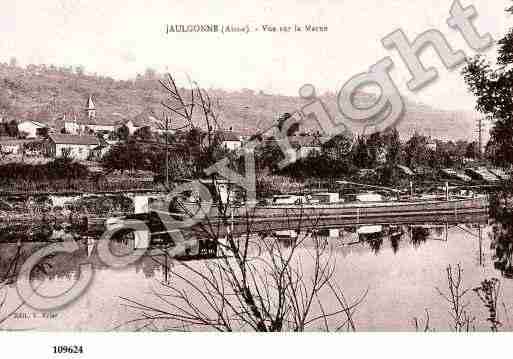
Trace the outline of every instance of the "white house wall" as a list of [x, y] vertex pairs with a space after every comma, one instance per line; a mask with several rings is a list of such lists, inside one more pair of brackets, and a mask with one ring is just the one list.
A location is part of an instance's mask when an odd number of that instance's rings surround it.
[[236, 150], [242, 147], [242, 143], [239, 141], [224, 141], [223, 143], [226, 149], [227, 148], [229, 150]]
[[80, 125], [76, 123], [70, 122], [68, 122], [64, 124], [64, 128], [66, 133], [76, 135], [79, 133], [80, 129]]
[[40, 127], [28, 122], [23, 122], [18, 125], [18, 130], [20, 133], [23, 132], [27, 134], [27, 138], [36, 138], [37, 136], [37, 129]]
[[112, 125], [87, 125], [87, 127], [96, 132], [99, 131], [103, 131], [114, 132], [116, 129], [116, 127]]

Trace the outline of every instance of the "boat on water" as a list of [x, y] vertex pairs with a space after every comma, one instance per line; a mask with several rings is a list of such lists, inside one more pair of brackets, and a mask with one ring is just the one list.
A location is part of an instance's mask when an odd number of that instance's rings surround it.
[[[470, 213], [474, 212], [481, 213], [488, 211], [488, 200], [485, 195], [472, 198], [460, 198], [445, 200], [440, 200], [436, 199], [432, 200], [418, 199], [392, 201], [388, 200], [364, 201], [360, 200], [348, 202], [341, 201], [322, 203], [280, 204], [270, 204], [258, 205], [250, 210], [253, 218], [265, 217], [289, 216], [346, 216], [344, 215], [363, 217], [379, 215], [385, 214], [389, 215], [394, 214], [398, 215], [405, 214], [422, 214], [448, 212], [456, 214]], [[230, 217], [236, 217], [245, 216], [247, 212], [244, 206], [234, 207], [229, 209]], [[216, 210], [214, 208], [211, 218], [216, 216]]]
[[243, 202], [219, 204], [211, 203], [208, 213], [199, 213], [203, 210], [200, 204], [189, 201], [179, 201], [171, 208], [162, 210], [175, 214], [174, 219], [189, 218], [199, 215], [211, 224], [216, 223], [229, 223], [233, 225], [251, 222], [256, 230], [258, 222], [263, 227], [272, 223], [271, 227], [277, 230], [282, 229], [287, 230], [291, 226], [301, 223], [309, 223], [310, 227], [338, 224], [369, 224], [392, 223], [396, 221], [407, 222], [413, 218], [424, 217], [429, 218], [436, 222], [450, 220], [455, 221], [465, 219], [471, 216], [488, 217], [488, 197], [481, 195], [444, 199], [402, 198], [386, 198], [380, 194], [367, 191], [355, 195], [350, 198], [343, 198], [336, 192], [329, 192], [306, 195], [280, 195], [261, 202], [253, 206], [248, 206]]
[[[403, 195], [399, 190], [393, 190], [384, 194], [381, 187], [376, 190], [366, 189], [347, 194], [342, 191], [324, 192], [313, 192], [309, 194], [281, 194], [265, 199], [254, 205], [250, 205], [244, 202], [244, 196], [221, 192], [216, 197], [218, 202], [202, 203], [191, 193], [185, 193], [182, 197], [174, 199], [171, 203], [167, 201], [157, 201], [147, 207], [147, 211], [119, 218], [112, 218], [103, 223], [108, 227], [129, 220], [142, 220], [149, 224], [157, 223], [158, 231], [166, 230], [166, 226], [159, 222], [186, 220], [192, 218], [200, 218], [196, 226], [206, 223], [223, 232], [237, 233], [247, 229], [250, 221], [252, 231], [286, 231], [299, 226], [314, 228], [331, 228], [342, 225], [378, 225], [392, 223], [412, 223], [421, 218], [429, 222], [452, 222], [465, 221], [471, 218], [487, 220], [489, 203], [486, 195], [478, 195], [474, 193], [470, 196], [424, 198]], [[218, 186], [223, 191], [229, 191], [229, 186]]]

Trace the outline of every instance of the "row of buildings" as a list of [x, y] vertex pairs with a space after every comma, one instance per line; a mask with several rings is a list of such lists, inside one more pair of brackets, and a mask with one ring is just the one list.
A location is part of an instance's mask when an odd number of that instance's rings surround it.
[[[138, 130], [145, 127], [152, 127], [151, 117], [143, 118], [144, 113], [131, 119], [116, 119], [98, 118], [93, 98], [89, 96], [84, 110], [86, 116], [70, 116], [65, 114], [52, 125], [34, 120], [27, 120], [21, 121], [17, 125], [20, 138], [0, 138], [0, 149], [3, 154], [17, 155], [23, 151], [25, 154], [33, 152], [53, 158], [58, 158], [66, 155], [74, 159], [83, 160], [89, 159], [93, 153], [101, 157], [108, 149], [112, 145], [118, 142], [110, 136], [123, 126], [127, 127], [128, 135], [132, 135]], [[32, 151], [29, 144], [39, 144], [39, 148], [35, 145]], [[153, 127], [151, 131], [159, 131]]]
[[153, 125], [148, 115], [144, 118], [144, 114], [140, 114], [132, 119], [126, 119], [100, 118], [96, 116], [96, 107], [91, 96], [89, 96], [85, 109], [85, 116], [78, 116], [74, 115], [70, 116], [64, 115], [56, 121], [54, 126], [34, 120], [26, 120], [18, 123], [18, 131], [24, 138], [31, 139], [36, 139], [49, 132], [55, 132], [72, 135], [88, 135], [99, 133], [110, 133], [115, 132], [120, 126], [126, 126], [130, 135], [134, 133], [141, 128]]
[[[27, 120], [18, 123], [18, 132], [22, 135], [20, 139], [6, 138], [0, 138], [0, 150], [5, 154], [31, 153], [30, 144], [44, 142], [44, 146], [40, 146], [39, 154], [54, 158], [66, 156], [79, 160], [85, 160], [93, 158], [101, 158], [111, 146], [120, 141], [110, 134], [117, 132], [120, 127], [125, 126], [129, 136], [141, 129], [148, 127], [152, 133], [162, 133], [166, 131], [159, 128], [156, 119], [149, 113], [143, 113], [131, 119], [110, 119], [97, 117], [97, 113], [93, 98], [89, 95], [84, 111], [85, 116], [65, 115], [55, 121], [54, 126], [33, 120]], [[291, 144], [299, 148], [298, 155], [303, 158], [313, 151], [321, 152], [321, 138], [314, 136], [295, 136], [290, 140]], [[246, 135], [230, 130], [219, 131], [222, 145], [229, 150], [236, 150], [242, 147], [244, 142], [248, 139]]]
[[79, 160], [86, 160], [95, 157], [101, 158], [102, 155], [106, 153], [112, 144], [107, 142], [96, 136], [87, 135], [87, 136], [78, 135], [56, 134], [50, 134], [43, 140], [35, 138], [29, 139], [22, 139], [0, 138], [0, 150], [3, 155], [18, 155], [22, 153], [29, 156], [45, 156], [53, 158], [58, 158], [66, 156]]
[[[132, 135], [141, 129], [148, 127], [152, 133], [163, 133], [167, 130], [158, 127], [157, 120], [149, 113], [143, 113], [130, 119], [99, 118], [93, 99], [90, 95], [84, 110], [85, 116], [65, 115], [58, 119], [51, 125], [34, 120], [26, 120], [18, 123], [18, 132], [21, 138], [0, 138], [0, 153], [16, 155], [23, 152], [24, 154], [31, 153], [30, 144], [40, 144], [38, 154], [54, 158], [66, 156], [79, 160], [86, 160], [92, 157], [98, 158], [105, 154], [111, 146], [119, 142], [116, 136], [110, 136], [124, 126], [128, 135]], [[241, 147], [244, 139], [242, 135], [230, 130], [223, 133], [223, 144], [227, 149], [235, 150]]]

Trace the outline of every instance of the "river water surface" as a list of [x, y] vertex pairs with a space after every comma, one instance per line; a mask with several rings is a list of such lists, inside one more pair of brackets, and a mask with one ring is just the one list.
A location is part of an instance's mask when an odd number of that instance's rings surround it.
[[[499, 250], [490, 225], [465, 223], [457, 225], [421, 226], [401, 226], [401, 235], [392, 238], [385, 235], [371, 241], [358, 241], [357, 233], [339, 231], [339, 237], [329, 237], [337, 261], [335, 279], [347, 298], [357, 298], [367, 291], [367, 295], [354, 314], [356, 330], [369, 331], [415, 331], [414, 317], [424, 318], [427, 309], [430, 317], [430, 328], [441, 331], [451, 330], [451, 319], [448, 312], [448, 303], [441, 297], [436, 288], [447, 291], [446, 267], [461, 264], [463, 271], [463, 286], [470, 288], [477, 287], [485, 279], [495, 277], [501, 281], [501, 319], [504, 330], [510, 329], [509, 311], [513, 309], [513, 279], [508, 279], [512, 253]], [[161, 290], [166, 272], [161, 264], [151, 258], [146, 258], [126, 268], [114, 269], [102, 265], [95, 257], [94, 243], [83, 241], [81, 249], [72, 255], [58, 255], [47, 260], [49, 264], [44, 271], [39, 271], [34, 276], [34, 285], [39, 287], [39, 293], [47, 295], [56, 295], [72, 286], [79, 275], [78, 263], [92, 261], [95, 270], [94, 278], [88, 290], [70, 305], [50, 313], [43, 313], [24, 305], [0, 325], [3, 330], [86, 331], [134, 330], [140, 328], [138, 324], [129, 322], [139, 317], [141, 313], [124, 305], [122, 298], [129, 298], [148, 305], [162, 305], [152, 292]], [[467, 295], [468, 309], [476, 319], [473, 325], [479, 330], [488, 330], [487, 313], [478, 297], [472, 291]], [[5, 297], [5, 303], [0, 310], [3, 314], [14, 310], [21, 303], [14, 283], [2, 287], [0, 299]], [[17, 244], [2, 244], [0, 248], [1, 270], [5, 272], [8, 259], [16, 252]], [[44, 244], [22, 244], [23, 252], [30, 253]], [[482, 234], [479, 239], [479, 226]]]

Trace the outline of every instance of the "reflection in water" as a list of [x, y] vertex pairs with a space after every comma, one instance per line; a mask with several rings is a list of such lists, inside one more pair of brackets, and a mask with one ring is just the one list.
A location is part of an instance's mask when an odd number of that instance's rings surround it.
[[287, 230], [283, 231], [277, 231], [272, 233], [272, 235], [277, 241], [279, 243], [285, 248], [289, 248], [293, 246], [296, 242], [299, 234], [296, 230]]
[[[434, 313], [439, 308], [441, 322], [437, 327], [444, 328], [445, 307], [436, 308], [438, 298], [433, 288], [439, 285], [447, 264], [462, 262], [468, 274], [468, 283], [481, 283], [483, 272], [475, 264], [475, 254], [479, 247], [476, 237], [478, 227], [443, 223], [417, 225], [405, 224], [383, 225], [380, 231], [373, 233], [361, 227], [343, 227], [309, 231], [304, 233], [287, 232], [273, 233], [284, 248], [288, 248], [307, 232], [309, 236], [323, 237], [338, 258], [337, 265], [337, 280], [351, 294], [360, 293], [367, 288], [371, 289], [368, 300], [370, 306], [361, 311], [361, 329], [410, 329], [407, 323], [413, 313], [419, 314], [427, 304]], [[71, 319], [81, 311], [96, 311], [104, 306], [106, 298], [111, 298], [105, 312], [116, 313], [120, 295], [152, 302], [144, 293], [148, 293], [147, 282], [167, 283], [173, 279], [168, 277], [168, 268], [174, 263], [166, 262], [167, 256], [161, 255], [145, 256], [128, 268], [117, 271], [109, 269], [99, 260], [96, 248], [97, 239], [83, 238], [79, 240], [80, 250], [72, 254], [60, 254], [47, 258], [42, 266], [33, 272], [33, 278], [57, 287], [59, 282], [73, 283], [79, 276], [79, 264], [91, 262], [96, 270], [94, 287], [84, 302], [92, 301], [91, 307], [69, 307]], [[493, 266], [506, 277], [511, 277], [513, 247], [511, 217], [511, 212], [490, 228], [494, 263], [487, 262], [486, 270], [495, 273]], [[13, 257], [19, 247], [15, 243], [0, 245], [0, 274], [9, 271], [8, 259]], [[46, 244], [42, 243], [26, 243], [21, 246], [21, 257], [16, 269], [30, 255]], [[129, 241], [112, 243], [114, 253], [127, 253], [132, 249]], [[373, 311], [374, 306], [384, 308], [387, 315], [394, 320], [382, 318]], [[99, 318], [91, 328], [100, 329], [112, 328], [111, 323], [103, 323]], [[117, 325], [129, 318], [125, 312], [120, 312], [115, 319]], [[375, 316], [370, 319], [365, 317], [365, 312]], [[401, 316], [405, 311], [410, 317]], [[12, 294], [16, 289], [11, 285]], [[405, 327], [398, 326], [404, 321]], [[95, 301], [98, 296], [103, 301]]]
[[378, 254], [380, 250], [383, 243], [383, 236], [380, 232], [379, 234], [366, 235], [366, 236], [365, 240], [375, 254]]
[[399, 249], [400, 243], [404, 234], [403, 228], [399, 226], [393, 226], [393, 228], [391, 228], [390, 239], [391, 247], [395, 255], [397, 253]]
[[375, 254], [378, 254], [380, 250], [383, 243], [384, 229], [382, 225], [373, 225], [369, 226], [361, 226], [356, 229], [356, 233], [357, 233], [359, 237], [359, 241], [366, 243]]
[[[331, 243], [338, 243], [339, 247], [363, 245], [376, 255], [380, 253], [384, 245], [388, 240], [393, 253], [397, 254], [400, 249], [404, 238], [406, 237], [406, 242], [416, 249], [420, 248], [429, 239], [436, 240], [447, 241], [449, 229], [459, 226], [456, 224], [446, 224], [434, 224], [412, 225], [408, 224], [368, 225], [326, 229], [320, 229], [312, 231], [310, 235], [314, 235], [318, 238], [324, 238]], [[290, 247], [298, 236], [303, 235], [294, 231], [282, 231], [272, 233], [284, 247]]]
[[432, 230], [433, 233], [435, 237], [441, 240], [444, 235], [444, 230], [446, 227], [447, 226], [441, 227], [443, 226], [435, 226]]
[[[398, 254], [402, 248], [409, 244], [413, 249], [418, 249], [429, 240], [440, 240], [447, 239], [449, 229], [457, 225], [440, 224], [426, 225], [403, 225], [359, 226], [312, 230], [300, 233], [294, 230], [275, 232], [270, 234], [285, 248], [289, 248], [296, 243], [298, 237], [309, 236], [324, 240], [329, 245], [336, 250], [353, 249], [359, 247], [358, 251], [366, 250], [377, 255], [382, 251], [386, 242], [390, 242], [390, 248], [394, 254]], [[72, 254], [56, 254], [45, 259], [40, 267], [35, 270], [32, 276], [37, 279], [53, 279], [57, 278], [77, 279], [80, 274], [78, 269], [81, 263], [91, 263], [97, 270], [106, 268], [99, 258], [96, 248], [98, 240], [89, 237], [77, 240], [81, 249]], [[495, 251], [494, 259], [496, 267], [506, 276], [513, 276], [513, 265], [512, 260], [513, 246], [511, 224], [511, 219], [509, 223], [495, 224], [493, 228], [493, 237], [492, 247]], [[165, 274], [170, 263], [166, 262], [167, 258], [164, 247], [161, 243], [150, 248], [162, 250], [162, 255], [155, 255], [159, 251], [153, 251], [153, 255], [143, 257], [133, 265], [136, 273], [143, 273], [146, 278], [152, 278], [159, 274]], [[13, 258], [15, 251], [20, 251], [18, 264], [14, 267], [19, 268], [26, 258], [47, 244], [42, 242], [35, 242], [22, 244], [20, 250], [17, 244], [4, 244], [0, 246], [0, 274], [12, 269], [7, 268], [8, 258]], [[182, 260], [199, 260], [215, 257], [216, 245], [210, 241], [193, 240], [188, 242], [186, 256], [178, 258]], [[134, 249], [134, 239], [125, 239], [113, 242], [110, 249], [117, 255], [126, 255]], [[257, 236], [260, 240], [265, 237]]]
[[410, 242], [413, 246], [414, 248], [418, 248], [423, 244], [425, 243], [430, 234], [430, 230], [428, 227], [422, 226], [411, 226], [410, 229]]

